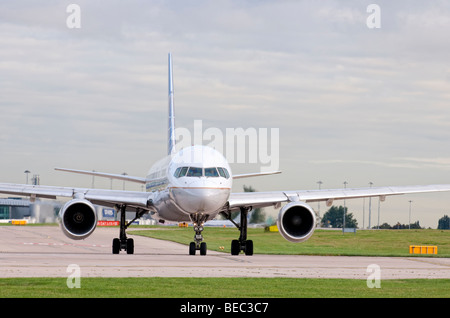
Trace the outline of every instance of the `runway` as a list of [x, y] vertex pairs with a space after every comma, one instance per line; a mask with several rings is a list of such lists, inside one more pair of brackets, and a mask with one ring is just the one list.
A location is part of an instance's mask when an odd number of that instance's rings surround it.
[[82, 277], [281, 277], [304, 278], [338, 278], [367, 279], [374, 273], [369, 266], [373, 264], [379, 267], [380, 279], [435, 278], [450, 278], [450, 258], [366, 257], [315, 256], [260, 255], [247, 256], [243, 255], [237, 256], [211, 251], [205, 256], [196, 255], [192, 256], [188, 255], [188, 247], [180, 244], [132, 235], [135, 241], [135, 254], [129, 255], [123, 252], [117, 256], [111, 253], [111, 243], [113, 238], [118, 236], [118, 228], [98, 228], [88, 239], [80, 241], [69, 240], [57, 226], [27, 226], [0, 226], [0, 277], [68, 277], [71, 273], [69, 265], [74, 264], [79, 266]]

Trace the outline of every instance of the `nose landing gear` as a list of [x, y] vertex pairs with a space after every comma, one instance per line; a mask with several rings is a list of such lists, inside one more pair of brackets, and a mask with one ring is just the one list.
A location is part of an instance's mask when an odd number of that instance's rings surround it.
[[203, 227], [204, 222], [208, 219], [209, 215], [205, 215], [198, 213], [190, 215], [191, 220], [194, 224], [194, 229], [195, 233], [194, 238], [194, 242], [191, 242], [189, 246], [189, 254], [191, 255], [195, 255], [197, 250], [201, 251], [200, 252], [200, 255], [206, 255], [207, 253], [207, 245], [203, 240], [202, 232], [204, 228]]

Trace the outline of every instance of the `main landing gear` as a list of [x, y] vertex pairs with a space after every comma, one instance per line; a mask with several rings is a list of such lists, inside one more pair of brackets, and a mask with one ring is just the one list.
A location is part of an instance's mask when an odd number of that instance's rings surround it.
[[120, 212], [120, 233], [119, 238], [114, 238], [112, 245], [112, 254], [119, 254], [121, 250], [125, 250], [129, 254], [134, 254], [134, 240], [131, 238], [127, 238], [126, 230], [134, 221], [142, 216], [146, 211], [138, 209], [136, 211], [136, 217], [128, 223], [126, 221], [126, 205], [116, 206], [116, 210]]
[[239, 255], [242, 250], [248, 256], [253, 255], [253, 240], [247, 240], [247, 231], [248, 223], [247, 219], [248, 213], [251, 209], [251, 207], [240, 207], [240, 224], [236, 224], [231, 218], [230, 214], [225, 214], [226, 218], [232, 222], [240, 231], [240, 236], [238, 240], [232, 240], [231, 247], [231, 255]]

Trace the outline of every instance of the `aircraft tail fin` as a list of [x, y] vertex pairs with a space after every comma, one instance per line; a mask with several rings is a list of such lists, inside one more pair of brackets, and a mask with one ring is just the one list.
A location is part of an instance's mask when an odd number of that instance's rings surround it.
[[171, 155], [175, 153], [175, 136], [174, 113], [174, 91], [173, 80], [172, 59], [172, 55], [173, 54], [169, 53], [168, 58], [168, 70], [169, 76], [168, 91], [169, 106], [168, 133], [168, 155]]

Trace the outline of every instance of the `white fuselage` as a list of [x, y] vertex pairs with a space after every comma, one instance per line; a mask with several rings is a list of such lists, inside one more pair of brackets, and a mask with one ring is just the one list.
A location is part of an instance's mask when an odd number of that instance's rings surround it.
[[232, 186], [232, 179], [231, 170], [227, 161], [221, 153], [209, 147], [200, 145], [185, 148], [176, 153], [161, 160], [152, 166], [147, 177], [146, 190], [150, 192], [155, 192], [153, 217], [170, 221], [190, 221], [200, 216], [207, 220], [213, 219], [222, 209], [228, 200]]

